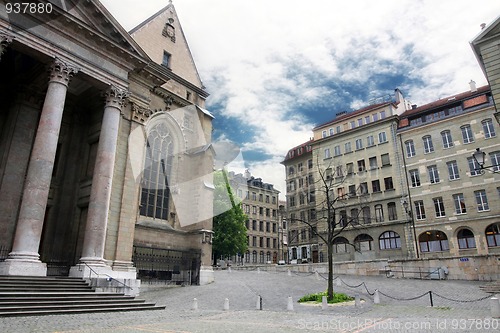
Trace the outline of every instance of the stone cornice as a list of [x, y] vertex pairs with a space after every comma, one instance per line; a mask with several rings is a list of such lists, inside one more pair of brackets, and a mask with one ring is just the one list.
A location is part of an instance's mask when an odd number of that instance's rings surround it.
[[167, 105], [171, 105], [174, 103], [180, 106], [180, 107], [184, 107], [190, 105], [186, 100], [182, 98], [177, 95], [172, 93], [165, 89], [161, 87], [155, 87], [150, 91], [154, 94], [160, 97], [164, 100]]
[[190, 82], [178, 75], [173, 72], [169, 69], [161, 65], [154, 63], [149, 63], [148, 66], [153, 70], [161, 74], [161, 75], [169, 80], [172, 80], [186, 87], [202, 97], [207, 98], [210, 94], [202, 88], [199, 87]]

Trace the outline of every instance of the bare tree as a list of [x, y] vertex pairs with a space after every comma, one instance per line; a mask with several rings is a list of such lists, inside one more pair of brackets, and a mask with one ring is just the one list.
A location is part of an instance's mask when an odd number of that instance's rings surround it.
[[[315, 205], [317, 214], [316, 219], [309, 219], [311, 220], [292, 218], [292, 222], [300, 222], [309, 226], [312, 234], [320, 238], [327, 247], [328, 269], [328, 283], [327, 294], [328, 300], [333, 300], [333, 259], [335, 240], [347, 227], [360, 228], [359, 218], [363, 209], [353, 209], [355, 214], [339, 214], [339, 212], [345, 209], [347, 199], [354, 195], [358, 196], [362, 201], [363, 195], [367, 193], [367, 189], [361, 186], [351, 185], [349, 192], [345, 192], [345, 186], [347, 182], [347, 175], [352, 172], [342, 165], [338, 165], [333, 168], [329, 164], [325, 169], [321, 169], [319, 163], [316, 163], [318, 179], [314, 180], [315, 192], [322, 194], [315, 197], [321, 199]], [[357, 251], [359, 251], [354, 244], [347, 243]], [[358, 202], [359, 207], [362, 207], [362, 203]], [[368, 217], [363, 216], [364, 220]]]

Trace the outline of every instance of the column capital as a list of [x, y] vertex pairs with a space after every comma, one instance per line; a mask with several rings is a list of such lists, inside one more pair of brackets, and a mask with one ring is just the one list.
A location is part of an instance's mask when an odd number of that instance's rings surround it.
[[118, 109], [121, 111], [126, 99], [128, 98], [130, 94], [127, 90], [119, 88], [113, 85], [111, 85], [104, 94], [104, 95], [106, 99], [105, 103], [105, 107], [113, 107]]
[[59, 58], [55, 58], [49, 68], [50, 73], [49, 76], [49, 82], [57, 82], [62, 84], [68, 86], [69, 82], [74, 74], [78, 73], [79, 69], [72, 65], [68, 64], [64, 62]]
[[0, 32], [0, 57], [4, 52], [9, 44], [13, 41], [14, 37], [10, 35]]

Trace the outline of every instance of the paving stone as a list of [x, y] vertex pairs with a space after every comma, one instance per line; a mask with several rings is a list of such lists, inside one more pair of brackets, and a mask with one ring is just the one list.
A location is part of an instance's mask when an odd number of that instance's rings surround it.
[[[167, 307], [164, 311], [147, 311], [32, 317], [0, 318], [1, 331], [6, 333], [33, 332], [161, 332], [303, 332], [307, 331], [330, 332], [492, 332], [500, 330], [500, 321], [491, 319], [489, 304], [490, 295], [478, 288], [485, 282], [433, 280], [410, 280], [371, 276], [340, 276], [341, 286], [334, 285], [334, 290], [354, 296], [357, 292], [363, 301], [359, 308], [353, 305], [329, 306], [325, 311], [319, 306], [296, 304], [297, 299], [306, 294], [326, 290], [326, 280], [316, 278], [315, 274], [295, 274], [248, 271], [240, 271], [233, 269], [230, 273], [226, 271], [215, 271], [216, 283], [204, 286], [171, 287], [143, 285], [140, 297]], [[380, 304], [373, 304], [373, 293], [376, 288], [380, 291]], [[256, 310], [257, 294], [263, 297], [263, 310]], [[294, 311], [287, 311], [287, 300], [290, 295], [294, 301]], [[223, 311], [225, 297], [231, 302], [229, 311]], [[428, 291], [433, 291], [434, 308], [430, 306]], [[198, 310], [192, 310], [193, 298], [198, 299]], [[402, 300], [424, 295], [413, 300]]]

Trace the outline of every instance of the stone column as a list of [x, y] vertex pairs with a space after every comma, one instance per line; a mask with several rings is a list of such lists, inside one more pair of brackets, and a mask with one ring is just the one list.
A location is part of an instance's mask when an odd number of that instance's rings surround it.
[[77, 68], [72, 67], [56, 58], [50, 67], [50, 77], [47, 91], [29, 163], [12, 250], [5, 262], [0, 267], [0, 275], [31, 275], [42, 276], [46, 275], [46, 265], [40, 261], [38, 252], [54, 164], [60, 129], [68, 85], [72, 76], [78, 72]]
[[0, 61], [2, 55], [5, 51], [8, 45], [12, 42], [13, 38], [12, 36], [4, 34], [5, 33], [0, 33]]
[[112, 188], [112, 183], [121, 114], [121, 109], [128, 94], [126, 91], [115, 87], [110, 87], [106, 93], [106, 102], [99, 140], [90, 198], [88, 210], [88, 214], [83, 246], [80, 262], [92, 266], [106, 266], [104, 259], [104, 251], [108, 218]]

